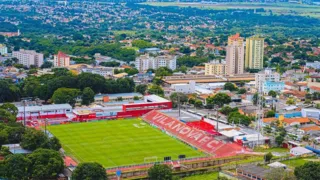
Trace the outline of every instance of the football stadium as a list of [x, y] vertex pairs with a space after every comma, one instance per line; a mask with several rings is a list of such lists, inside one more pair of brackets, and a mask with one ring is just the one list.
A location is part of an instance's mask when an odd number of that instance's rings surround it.
[[113, 120], [83, 123], [77, 123], [61, 125], [53, 125], [48, 127], [49, 131], [60, 140], [66, 153], [77, 161], [80, 162], [96, 162], [101, 163], [105, 168], [113, 167], [163, 161], [165, 157], [171, 157], [172, 161], [178, 159], [179, 155], [184, 155], [189, 158], [194, 157], [204, 157], [206, 154], [170, 136], [158, 129], [152, 126], [138, 118], [133, 119]]

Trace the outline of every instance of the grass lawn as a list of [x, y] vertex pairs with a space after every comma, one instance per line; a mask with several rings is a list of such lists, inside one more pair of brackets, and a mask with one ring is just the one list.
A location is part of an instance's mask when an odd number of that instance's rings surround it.
[[280, 148], [276, 147], [274, 148], [270, 148], [266, 149], [260, 148], [255, 148], [254, 151], [257, 152], [272, 152], [285, 153], [289, 152], [289, 149], [285, 148]]
[[[184, 154], [188, 157], [197, 157], [204, 156], [204, 154], [179, 141], [152, 127], [140, 120], [134, 119], [126, 120], [103, 121], [86, 123], [78, 123], [62, 125], [54, 125], [48, 127], [49, 131], [58, 138], [67, 154], [73, 157], [80, 162], [97, 162], [101, 164], [105, 167], [112, 167], [124, 165], [139, 164], [144, 163], [146, 157], [151, 157], [156, 156], [158, 161], [163, 161], [164, 156], [170, 156], [174, 159], [177, 159], [179, 154]], [[149, 158], [149, 162], [156, 161], [156, 159]]]
[[191, 176], [183, 178], [181, 179], [184, 180], [214, 180], [218, 179], [218, 176], [219, 172], [211, 172], [213, 173], [208, 173], [204, 174]]
[[307, 162], [308, 162], [307, 160], [299, 158], [300, 159], [294, 159], [282, 161], [280, 162], [289, 166], [289, 167], [293, 167], [294, 168], [302, 165], [306, 163]]

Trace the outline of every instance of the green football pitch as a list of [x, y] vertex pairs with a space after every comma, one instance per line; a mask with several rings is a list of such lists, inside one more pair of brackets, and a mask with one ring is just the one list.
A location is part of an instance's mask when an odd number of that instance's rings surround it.
[[112, 167], [126, 165], [140, 164], [148, 162], [163, 161], [164, 157], [169, 156], [173, 159], [178, 159], [179, 155], [184, 154], [187, 158], [204, 156], [204, 154], [179, 141], [169, 136], [157, 129], [140, 120], [134, 119], [130, 119], [128, 120], [104, 121], [85, 123], [78, 123], [62, 125], [54, 125], [48, 127], [49, 131], [60, 140], [63, 147], [67, 154], [74, 158], [79, 162], [97, 162], [101, 164], [105, 167]]

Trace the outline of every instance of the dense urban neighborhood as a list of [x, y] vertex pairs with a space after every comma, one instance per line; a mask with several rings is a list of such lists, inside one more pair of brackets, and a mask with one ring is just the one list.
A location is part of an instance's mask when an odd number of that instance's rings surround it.
[[0, 6], [0, 179], [17, 180], [40, 179], [78, 180], [135, 179], [166, 180], [215, 180], [251, 179], [262, 180], [320, 180], [320, 2], [311, 0], [293, 1], [201, 1], [195, 0], [165, 1], [151, 0], [79, 1], [31, 0], [21, 1], [2, 0]]

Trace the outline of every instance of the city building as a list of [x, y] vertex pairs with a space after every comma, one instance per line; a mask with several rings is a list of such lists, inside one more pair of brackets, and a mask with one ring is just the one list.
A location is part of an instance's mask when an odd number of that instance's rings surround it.
[[238, 32], [236, 35], [230, 36], [229, 35], [228, 41], [228, 45], [226, 48], [226, 74], [230, 75], [233, 74], [243, 74], [244, 70], [244, 49], [243, 38], [241, 38]]
[[306, 62], [306, 67], [310, 67], [316, 69], [320, 69], [320, 62], [318, 61], [314, 61], [316, 62]]
[[261, 69], [263, 68], [263, 64], [264, 46], [264, 38], [255, 37], [251, 37], [246, 39], [246, 47], [245, 64], [245, 68], [256, 69]]
[[268, 94], [269, 91], [273, 91], [280, 92], [283, 90], [284, 90], [285, 84], [284, 82], [280, 82], [279, 80], [279, 82], [269, 81], [265, 81], [263, 84], [262, 88], [262, 92], [265, 94]]
[[228, 45], [233, 45], [234, 43], [239, 44], [243, 44], [244, 40], [244, 38], [240, 37], [240, 34], [239, 33], [235, 33], [237, 34], [228, 37]]
[[140, 71], [145, 71], [149, 69], [157, 69], [161, 67], [166, 67], [172, 70], [175, 70], [176, 68], [176, 56], [166, 55], [164, 55], [153, 57], [148, 54], [144, 54], [146, 55], [142, 55], [136, 58], [135, 63], [135, 67]]
[[54, 55], [54, 67], [65, 67], [70, 66], [70, 57], [64, 53], [60, 51], [59, 50], [58, 54]]
[[32, 50], [27, 50], [21, 49], [18, 51], [13, 51], [12, 53], [12, 57], [14, 57], [18, 59], [18, 63], [23, 65], [27, 67], [33, 66], [40, 67], [43, 63], [43, 54], [41, 53], [37, 53], [36, 51]]
[[95, 67], [93, 68], [86, 68], [82, 69], [82, 72], [85, 72], [94, 74], [98, 74], [104, 77], [113, 76], [114, 74], [114, 69], [116, 68], [110, 67]]
[[0, 55], [4, 55], [8, 53], [8, 49], [7, 48], [4, 44], [0, 44]]
[[225, 75], [226, 73], [226, 65], [225, 61], [222, 61], [221, 63], [218, 61], [212, 61], [209, 63], [205, 63], [205, 75]]
[[171, 88], [175, 91], [173, 92], [178, 92], [182, 93], [187, 94], [195, 93], [196, 88], [196, 84], [195, 81], [190, 81], [189, 84], [175, 84], [171, 85]]
[[[259, 90], [260, 91], [262, 91], [263, 90], [263, 86], [266, 81], [273, 82], [279, 82], [280, 80], [280, 74], [276, 72], [273, 72], [273, 70], [268, 68], [269, 69], [265, 69], [265, 70], [255, 74], [255, 88]], [[267, 83], [266, 85], [268, 85]]]

